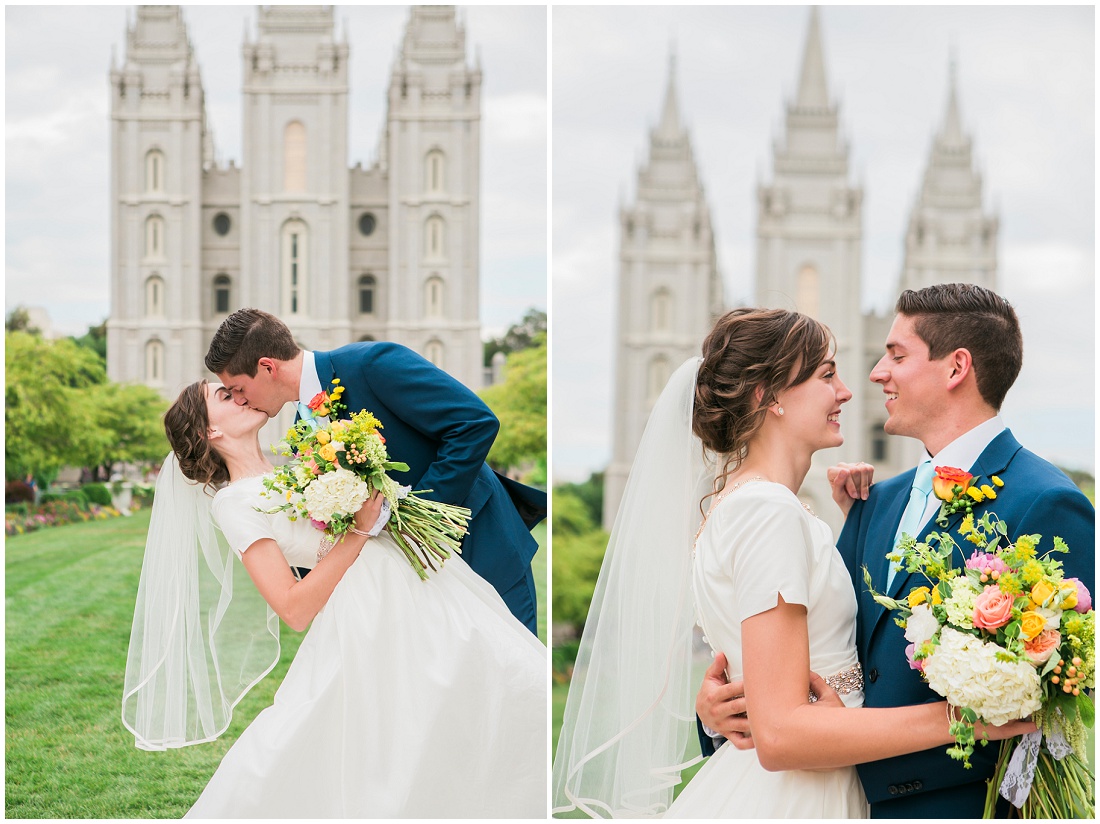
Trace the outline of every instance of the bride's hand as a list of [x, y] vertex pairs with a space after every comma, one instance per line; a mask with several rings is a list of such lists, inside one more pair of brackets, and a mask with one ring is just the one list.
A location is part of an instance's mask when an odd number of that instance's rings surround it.
[[[999, 741], [1028, 734], [1037, 730], [1036, 724], [1029, 718], [1028, 719], [1012, 721], [1000, 726], [991, 726], [980, 722], [975, 725], [974, 733], [976, 741], [985, 738], [991, 741]], [[959, 718], [959, 712], [956, 708], [954, 712], [955, 718]]]
[[371, 529], [375, 526], [382, 508], [385, 499], [380, 491], [365, 501], [355, 515], [355, 528], [365, 533], [369, 533]]
[[846, 518], [854, 500], [866, 500], [873, 480], [874, 466], [863, 462], [857, 463], [840, 463], [827, 469], [827, 476], [831, 486], [832, 496]]

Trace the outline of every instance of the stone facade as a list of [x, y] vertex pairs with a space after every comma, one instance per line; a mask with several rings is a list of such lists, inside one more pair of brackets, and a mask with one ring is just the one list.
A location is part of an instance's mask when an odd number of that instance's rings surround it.
[[[845, 445], [817, 455], [799, 496], [835, 529], [841, 525], [824, 473], [835, 461], [872, 461], [879, 479], [890, 477], [916, 464], [921, 448], [915, 440], [885, 436], [882, 427], [886, 417], [879, 389], [865, 378], [880, 357], [893, 314], [866, 313], [862, 307], [862, 188], [850, 182], [849, 146], [841, 134], [839, 104], [830, 97], [819, 14], [815, 7], [810, 16], [796, 95], [786, 106], [784, 135], [773, 147], [773, 178], [757, 187], [755, 305], [799, 310], [827, 323], [836, 336], [838, 371], [854, 395], [841, 411]], [[946, 114], [932, 145], [929, 161], [909, 220], [899, 290], [964, 280], [996, 289], [997, 219], [982, 208], [982, 179], [974, 168], [971, 142], [962, 128], [952, 66]], [[606, 475], [604, 524], [611, 526], [654, 393], [654, 377], [638, 364], [639, 342], [648, 338], [632, 253], [639, 243], [630, 233], [629, 213], [624, 213], [622, 224], [613, 458]], [[668, 301], [694, 325], [676, 350], [675, 366], [695, 350], [723, 306], [720, 283], [701, 289], [700, 280], [684, 277], [667, 279]], [[691, 165], [690, 177], [696, 190], [681, 189], [677, 207], [685, 215], [700, 207], [702, 188]], [[690, 271], [698, 259], [697, 250], [687, 247], [663, 261], [667, 269]], [[645, 200], [639, 176], [639, 209]], [[656, 138], [651, 136], [651, 156], [657, 151]], [[708, 249], [714, 249], [706, 220]]]
[[202, 79], [179, 6], [141, 6], [128, 30], [125, 63], [111, 69], [111, 313], [108, 323], [108, 372], [111, 380], [144, 382], [170, 397], [202, 374], [206, 347], [221, 320], [234, 309], [252, 305], [286, 320], [303, 347], [324, 350], [362, 339], [393, 340], [414, 349], [473, 388], [482, 386], [479, 296], [480, 68], [467, 64], [465, 32], [450, 6], [414, 6], [393, 66], [377, 162], [368, 168], [348, 166], [348, 42], [336, 39], [333, 6], [259, 6], [254, 37], [247, 34], [242, 49], [242, 165], [218, 165], [205, 112]]

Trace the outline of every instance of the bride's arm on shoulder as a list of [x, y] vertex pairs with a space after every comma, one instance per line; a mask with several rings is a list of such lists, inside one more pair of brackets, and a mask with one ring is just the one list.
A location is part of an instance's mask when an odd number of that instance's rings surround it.
[[[785, 602], [780, 595], [777, 607], [750, 617], [742, 621], [744, 684], [751, 733], [761, 765], [769, 771], [842, 767], [924, 750], [952, 743], [945, 701], [904, 707], [851, 709], [836, 705], [820, 706], [808, 702], [809, 660], [805, 606]], [[1000, 727], [984, 729], [991, 740], [999, 740], [1034, 730], [1030, 722], [1014, 722]]]
[[[257, 539], [242, 555], [242, 561], [249, 575], [262, 596], [283, 621], [295, 631], [304, 631], [328, 600], [337, 585], [369, 539], [361, 535], [349, 532], [338, 540], [326, 556], [300, 581], [295, 578], [276, 542], [269, 538]], [[356, 514], [356, 528], [366, 533], [376, 523], [384, 498], [377, 493], [372, 499], [368, 499]], [[318, 544], [322, 538], [318, 532]]]
[[867, 500], [873, 479], [874, 467], [864, 462], [856, 463], [846, 463], [842, 462], [828, 468], [827, 475], [831, 487], [832, 497], [846, 518], [855, 500]]

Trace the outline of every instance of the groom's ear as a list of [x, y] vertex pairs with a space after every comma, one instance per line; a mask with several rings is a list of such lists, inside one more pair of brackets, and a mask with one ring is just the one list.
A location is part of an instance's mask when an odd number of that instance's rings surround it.
[[276, 373], [278, 369], [278, 364], [273, 358], [263, 357], [257, 361], [257, 372], [261, 371], [265, 371], [273, 377]]
[[959, 348], [947, 356], [946, 361], [949, 370], [947, 384], [948, 390], [953, 390], [965, 381], [967, 377], [973, 374], [973, 357], [967, 348]]

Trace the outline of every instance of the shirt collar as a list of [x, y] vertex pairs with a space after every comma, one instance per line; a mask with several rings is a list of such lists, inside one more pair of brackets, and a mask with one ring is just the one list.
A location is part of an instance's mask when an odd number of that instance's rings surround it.
[[1006, 427], [998, 414], [956, 438], [932, 458], [933, 466], [949, 466], [968, 471], [975, 463], [986, 448]]
[[299, 401], [308, 404], [322, 389], [316, 367], [315, 356], [312, 351], [303, 350], [303, 358], [299, 390]]

